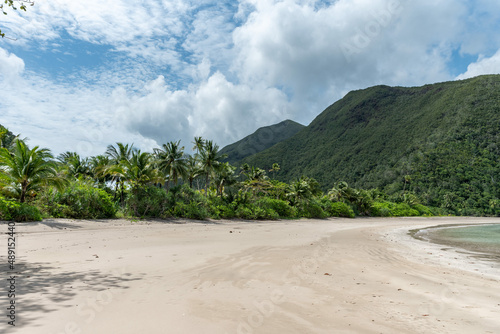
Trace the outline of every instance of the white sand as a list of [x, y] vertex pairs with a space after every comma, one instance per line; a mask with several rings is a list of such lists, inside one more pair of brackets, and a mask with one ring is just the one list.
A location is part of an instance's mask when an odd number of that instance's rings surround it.
[[[443, 224], [466, 223], [500, 223], [500, 219], [436, 218], [401, 219], [342, 219], [265, 222], [153, 222], [52, 220], [31, 224], [17, 224], [18, 231], [16, 294], [16, 327], [8, 326], [6, 283], [0, 289], [0, 333], [61, 334], [68, 333], [204, 333], [208, 334], [279, 333], [500, 333], [500, 267], [479, 261], [453, 251], [441, 251], [442, 247], [415, 240], [407, 235], [408, 229]], [[2, 234], [0, 242], [1, 280], [5, 282], [8, 276], [6, 265], [7, 236]], [[2, 232], [6, 233], [7, 225], [1, 224]]]

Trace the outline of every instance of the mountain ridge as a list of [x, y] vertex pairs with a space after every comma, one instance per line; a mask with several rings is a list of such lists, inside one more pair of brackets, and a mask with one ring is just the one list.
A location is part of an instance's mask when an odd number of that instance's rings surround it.
[[291, 120], [286, 120], [275, 124], [259, 128], [255, 132], [232, 144], [225, 146], [220, 152], [228, 155], [227, 162], [231, 163], [235, 163], [249, 156], [260, 152], [271, 147], [277, 143], [289, 138], [304, 128], [306, 126]]
[[[452, 81], [416, 87], [393, 87], [381, 85], [351, 92], [324, 110], [304, 129], [293, 136], [263, 151], [248, 157], [240, 162], [267, 169], [274, 163], [279, 163], [282, 169], [276, 174], [280, 180], [288, 182], [303, 175], [317, 179], [326, 191], [337, 182], [344, 181], [358, 188], [379, 188], [391, 193], [409, 189], [427, 200], [427, 204], [442, 205], [446, 195], [458, 197], [458, 202], [465, 202], [479, 194], [488, 200], [497, 201], [500, 196], [500, 189], [496, 180], [500, 180], [499, 165], [500, 121], [500, 75], [487, 75], [459, 81]], [[470, 186], [468, 193], [460, 187], [464, 182]], [[404, 177], [412, 180], [408, 188]], [[475, 203], [483, 200], [475, 198]]]

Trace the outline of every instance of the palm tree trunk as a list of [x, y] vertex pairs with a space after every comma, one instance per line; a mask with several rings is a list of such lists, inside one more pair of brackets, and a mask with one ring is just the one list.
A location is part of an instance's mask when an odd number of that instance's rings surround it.
[[120, 203], [123, 204], [124, 198], [124, 186], [122, 181], [120, 184]]
[[25, 198], [27, 190], [26, 191], [26, 186], [23, 184], [21, 187], [20, 203], [24, 203], [25, 202]]

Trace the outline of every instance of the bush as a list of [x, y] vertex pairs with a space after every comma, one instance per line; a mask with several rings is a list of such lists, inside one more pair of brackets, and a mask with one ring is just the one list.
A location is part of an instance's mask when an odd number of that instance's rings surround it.
[[314, 200], [308, 200], [299, 202], [297, 206], [298, 212], [298, 217], [311, 218], [318, 218], [322, 219], [328, 217], [328, 214], [323, 210], [321, 205], [319, 201], [312, 199]]
[[171, 211], [171, 212], [174, 217], [183, 218], [202, 220], [206, 219], [209, 215], [207, 209], [203, 206], [196, 202], [192, 201], [190, 203], [176, 202]]
[[217, 219], [222, 219], [220, 218], [229, 219], [234, 218], [236, 215], [234, 208], [236, 205], [236, 203], [226, 204], [222, 203], [222, 201], [212, 201], [212, 203], [210, 203], [209, 210], [208, 209], [210, 218]]
[[96, 219], [111, 218], [115, 217], [117, 210], [116, 206], [113, 202], [111, 196], [105, 191], [101, 189], [95, 188], [90, 184], [80, 181], [75, 181], [62, 192], [57, 191], [55, 188], [50, 188], [43, 193], [38, 203], [46, 213], [53, 217], [60, 218], [89, 219]]
[[420, 216], [419, 211], [411, 208], [408, 204], [404, 203], [380, 202], [375, 202], [371, 205], [371, 209], [370, 211], [372, 216], [385, 217], [399, 217], [416, 216]]
[[279, 219], [279, 215], [273, 210], [269, 208], [262, 208], [254, 204], [250, 204], [246, 206], [239, 206], [235, 212], [237, 217], [242, 219], [257, 220], [266, 219], [275, 220]]
[[40, 211], [36, 207], [29, 205], [25, 203], [20, 203], [14, 200], [11, 200], [0, 197], [0, 220], [11, 221], [23, 222], [32, 221], [42, 221], [42, 215]]
[[279, 217], [284, 218], [292, 218], [297, 216], [297, 210], [293, 207], [286, 201], [267, 197], [259, 198], [255, 203], [255, 205], [266, 210], [273, 210]]
[[447, 216], [452, 215], [452, 212], [445, 208], [439, 207], [427, 207], [430, 209], [433, 216]]
[[420, 216], [433, 216], [432, 210], [428, 207], [421, 204], [414, 204], [416, 205], [412, 205], [412, 208], [418, 211]]
[[127, 214], [137, 217], [146, 217], [157, 218], [164, 217], [168, 209], [168, 202], [166, 190], [164, 189], [153, 186], [146, 186], [133, 189], [126, 201], [126, 210]]
[[331, 217], [339, 217], [354, 218], [355, 214], [351, 207], [347, 204], [343, 202], [333, 202], [327, 199], [323, 199], [321, 205], [322, 203], [323, 210]]

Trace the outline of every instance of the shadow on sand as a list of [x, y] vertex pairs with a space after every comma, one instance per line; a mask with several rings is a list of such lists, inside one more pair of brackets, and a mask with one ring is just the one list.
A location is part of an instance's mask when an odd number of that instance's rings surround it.
[[[61, 272], [58, 267], [45, 263], [17, 263], [14, 272], [9, 271], [5, 264], [0, 267], [0, 276], [3, 280], [15, 275], [15, 298], [17, 309], [17, 320], [16, 327], [29, 328], [37, 320], [50, 312], [54, 312], [63, 308], [72, 307], [76, 308], [78, 301], [74, 299], [77, 294], [85, 291], [96, 300], [107, 291], [108, 298], [119, 289], [128, 289], [128, 282], [140, 280], [145, 275], [134, 275], [125, 272], [105, 273], [98, 270], [84, 271], [69, 271]], [[9, 304], [7, 283], [0, 287], [0, 303], [2, 307]], [[7, 323], [3, 320], [0, 324], [0, 332], [3, 332], [2, 327]], [[1, 263], [7, 263], [6, 257], [0, 257]], [[62, 325], [66, 320], [61, 317]]]

